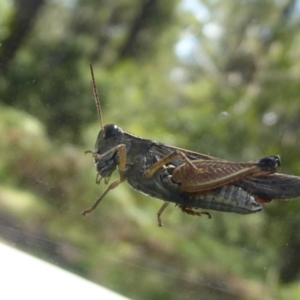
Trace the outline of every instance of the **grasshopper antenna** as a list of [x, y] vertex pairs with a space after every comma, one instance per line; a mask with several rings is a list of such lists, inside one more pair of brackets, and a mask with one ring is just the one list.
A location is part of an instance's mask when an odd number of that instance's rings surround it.
[[91, 83], [94, 96], [95, 103], [97, 108], [97, 111], [101, 127], [102, 130], [104, 128], [103, 124], [102, 111], [101, 109], [99, 97], [95, 81], [95, 79], [92, 65], [90, 62], [90, 67], [92, 80]]

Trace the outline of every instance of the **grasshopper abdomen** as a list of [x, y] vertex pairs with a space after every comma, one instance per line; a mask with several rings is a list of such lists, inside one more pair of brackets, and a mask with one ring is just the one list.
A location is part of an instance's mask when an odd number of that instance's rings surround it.
[[183, 204], [184, 206], [200, 208], [226, 212], [232, 212], [242, 214], [248, 214], [257, 212], [261, 210], [262, 208], [261, 204], [257, 202], [255, 196], [254, 196], [243, 189], [237, 186], [233, 185], [227, 185], [217, 189], [206, 192], [194, 193], [184, 193], [184, 199]]

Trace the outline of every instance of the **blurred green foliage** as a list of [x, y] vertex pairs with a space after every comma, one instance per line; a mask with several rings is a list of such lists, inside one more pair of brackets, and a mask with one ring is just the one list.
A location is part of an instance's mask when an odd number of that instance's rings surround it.
[[[300, 175], [299, 144], [300, 110], [299, 99], [299, 31], [300, 14], [295, 1], [278, 2], [270, 1], [211, 1], [197, 2], [188, 10], [187, 1], [178, 2], [153, 0], [145, 1], [51, 1], [27, 0], [13, 2], [2, 0], [0, 4], [0, 135], [1, 139], [0, 184], [0, 234], [2, 238], [17, 246], [134, 299], [193, 299], [201, 297], [205, 299], [300, 299], [299, 285], [300, 269], [300, 202], [271, 202], [262, 213], [248, 216], [212, 212], [212, 220], [184, 215], [176, 208], [170, 206], [163, 216], [165, 227], [157, 228], [156, 214], [162, 202], [137, 193], [124, 184], [109, 194], [93, 214], [84, 218], [79, 214], [105, 189], [96, 185], [92, 159], [83, 150], [93, 149], [99, 126], [90, 83], [89, 62], [93, 62], [105, 123], [115, 123], [136, 135], [234, 161], [258, 159], [267, 155], [280, 154], [283, 162], [282, 172]], [[25, 6], [36, 2], [36, 10], [25, 10]], [[28, 17], [19, 19], [22, 10]]]

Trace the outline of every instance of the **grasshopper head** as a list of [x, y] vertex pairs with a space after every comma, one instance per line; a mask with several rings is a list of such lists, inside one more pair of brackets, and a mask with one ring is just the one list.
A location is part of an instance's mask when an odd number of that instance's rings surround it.
[[95, 152], [103, 157], [100, 159], [95, 159], [96, 168], [98, 172], [103, 177], [109, 177], [116, 168], [119, 163], [118, 151], [113, 149], [118, 145], [122, 144], [123, 140], [124, 133], [122, 129], [116, 125], [112, 124], [108, 124], [103, 127], [100, 131], [97, 138], [95, 146]]
[[100, 154], [103, 154], [108, 151], [122, 143], [124, 133], [122, 129], [116, 125], [112, 124], [108, 124], [103, 127], [100, 131], [97, 138], [95, 145], [95, 151]]

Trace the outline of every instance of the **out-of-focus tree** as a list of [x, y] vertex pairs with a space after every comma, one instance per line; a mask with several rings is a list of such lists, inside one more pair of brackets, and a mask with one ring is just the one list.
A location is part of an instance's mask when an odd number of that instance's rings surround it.
[[[83, 101], [83, 96], [90, 92], [90, 86], [82, 78], [87, 78], [86, 72], [88, 61], [99, 62], [103, 70], [113, 67], [127, 59], [133, 59], [142, 64], [150, 60], [159, 48], [159, 41], [168, 27], [174, 22], [173, 11], [174, 3], [153, 0], [147, 1], [119, 1], [115, 3], [100, 1], [49, 2], [35, 20], [39, 8], [45, 2], [32, 0], [27, 3], [18, 0], [8, 23], [7, 29], [10, 33], [2, 42], [0, 57], [3, 67], [1, 97], [2, 102], [23, 109], [40, 118], [46, 124], [49, 133], [74, 142], [78, 141], [82, 127], [90, 122], [93, 101]], [[29, 33], [31, 24], [36, 24]], [[28, 9], [23, 9], [24, 4]], [[105, 75], [109, 77], [109, 71]]]
[[10, 18], [7, 18], [7, 24], [1, 24], [7, 26], [6, 31], [9, 32], [6, 36], [3, 36], [1, 40], [0, 57], [0, 73], [5, 74], [8, 68], [11, 61], [15, 56], [18, 50], [22, 45], [25, 40], [30, 33], [36, 17], [45, 3], [45, 0], [16, 0], [14, 3], [14, 8], [11, 14]]

